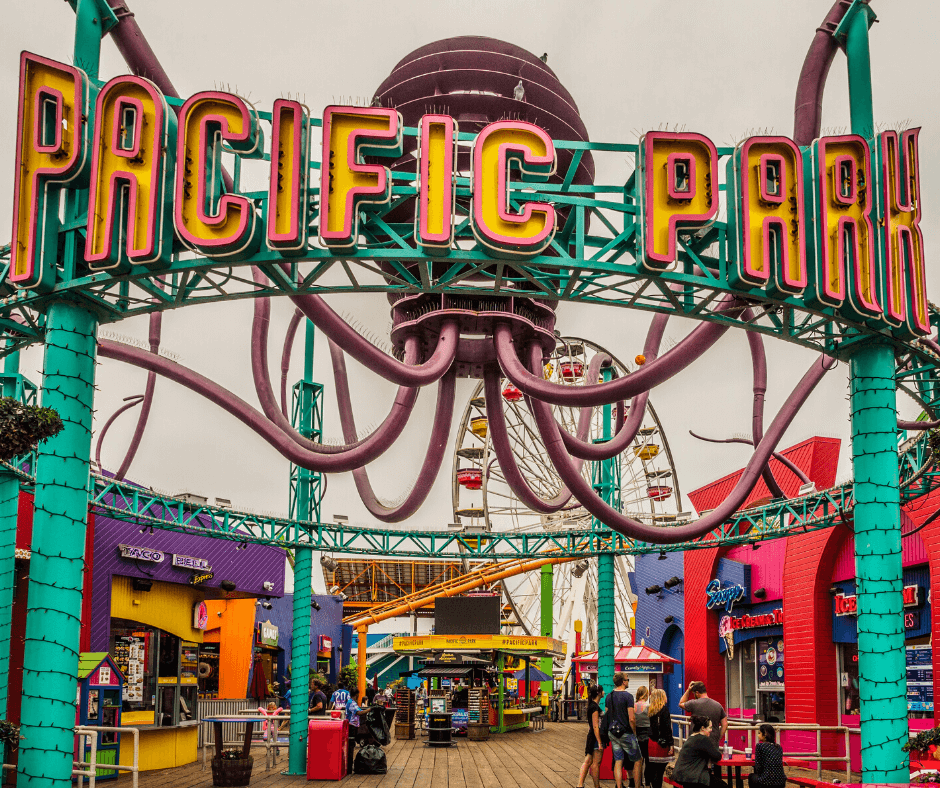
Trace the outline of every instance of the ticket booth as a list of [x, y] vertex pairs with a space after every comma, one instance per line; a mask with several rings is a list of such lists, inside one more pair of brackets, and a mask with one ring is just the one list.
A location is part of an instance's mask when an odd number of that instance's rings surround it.
[[[78, 671], [78, 690], [77, 725], [118, 728], [121, 723], [122, 692], [125, 685], [125, 677], [107, 652], [82, 652], [80, 656]], [[101, 731], [98, 738], [97, 759], [98, 764], [115, 764], [119, 763], [120, 737], [115, 731]], [[97, 769], [96, 780], [113, 779], [119, 775], [117, 771]], [[90, 745], [86, 744], [84, 761], [88, 760]]]

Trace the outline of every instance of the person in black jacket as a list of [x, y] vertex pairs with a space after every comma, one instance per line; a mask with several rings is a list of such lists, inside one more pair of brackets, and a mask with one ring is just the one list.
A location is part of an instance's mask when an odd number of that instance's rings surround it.
[[711, 766], [721, 760], [721, 753], [711, 737], [712, 723], [710, 718], [694, 714], [691, 718], [691, 734], [681, 749], [672, 774], [672, 781], [680, 784], [685, 788], [709, 788], [711, 781]]
[[661, 689], [653, 689], [650, 695], [649, 705], [647, 710], [649, 719], [649, 735], [648, 750], [649, 760], [646, 771], [646, 776], [652, 788], [662, 788], [663, 777], [667, 766], [671, 761], [675, 753], [673, 729], [665, 691]]
[[752, 774], [748, 775], [749, 788], [783, 788], [786, 783], [786, 775], [783, 768], [782, 758], [783, 754], [781, 746], [776, 743], [776, 732], [772, 725], [766, 723], [759, 725], [758, 734], [759, 740], [755, 749], [755, 766]]
[[584, 788], [587, 775], [590, 774], [595, 788], [599, 788], [599, 769], [602, 753], [604, 748], [601, 742], [600, 725], [601, 716], [599, 703], [604, 694], [603, 688], [596, 683], [588, 691], [587, 717], [589, 726], [585, 750], [585, 758], [580, 770], [578, 788]]

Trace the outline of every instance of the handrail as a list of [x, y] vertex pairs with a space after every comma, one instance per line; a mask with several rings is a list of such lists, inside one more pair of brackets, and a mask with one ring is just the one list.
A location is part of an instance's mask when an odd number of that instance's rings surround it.
[[[821, 780], [822, 762], [844, 762], [846, 782], [850, 782], [852, 778], [851, 770], [850, 733], [860, 733], [860, 729], [846, 726], [826, 726], [813, 723], [776, 723], [772, 726], [778, 731], [783, 730], [801, 731], [816, 734], [816, 750], [812, 752], [803, 751], [783, 752], [783, 757], [794, 757], [816, 762], [816, 777]], [[753, 750], [755, 734], [762, 723], [738, 718], [729, 718], [728, 730], [746, 733], [747, 747]], [[831, 733], [842, 734], [844, 738], [844, 755], [822, 753], [822, 733]], [[688, 737], [687, 733], [683, 736], [683, 730], [687, 731], [691, 723], [691, 718], [685, 715], [671, 715], [671, 722], [678, 727], [679, 733], [676, 737], [679, 747]], [[743, 751], [732, 748], [733, 752], [741, 753]]]
[[[101, 769], [118, 772], [125, 771], [132, 773], [132, 788], [137, 788], [138, 784], [139, 764], [139, 743], [140, 729], [133, 727], [90, 726], [86, 725], [75, 726], [76, 735], [80, 737], [87, 736], [91, 741], [91, 759], [88, 763], [83, 760], [73, 762], [77, 766], [88, 767], [87, 771], [74, 769], [72, 774], [78, 776], [77, 788], [82, 788], [84, 775], [89, 777], [89, 788], [95, 788], [97, 771]], [[99, 733], [115, 732], [119, 735], [130, 733], [133, 738], [133, 760], [132, 765], [128, 766], [117, 764], [102, 764], [97, 762], [97, 749]], [[84, 744], [78, 750], [84, 758]]]
[[[276, 735], [272, 738], [269, 734], [270, 728], [262, 740], [256, 746], [265, 746], [265, 757], [266, 771], [270, 771], [272, 767], [276, 766], [277, 754], [271, 752], [272, 748], [281, 748]], [[210, 746], [207, 736], [202, 745], [203, 753], [203, 763], [202, 770], [206, 771], [208, 747], [215, 746], [214, 739]], [[270, 715], [265, 714], [267, 721], [290, 721], [290, 714]], [[261, 716], [257, 709], [241, 709], [236, 712], [235, 716], [241, 715], [248, 716]], [[232, 740], [226, 742], [223, 738], [222, 746], [235, 746], [244, 743], [244, 737], [240, 740]], [[289, 751], [289, 745], [284, 745], [285, 750]], [[308, 720], [313, 719], [312, 715], [308, 715]], [[200, 725], [204, 721], [200, 720]]]

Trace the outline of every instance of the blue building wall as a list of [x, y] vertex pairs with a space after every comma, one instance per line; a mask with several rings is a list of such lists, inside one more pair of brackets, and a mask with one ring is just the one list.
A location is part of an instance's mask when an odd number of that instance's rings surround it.
[[[342, 623], [343, 612], [342, 599], [328, 595], [312, 595], [320, 606], [320, 611], [311, 609], [311, 670], [316, 671], [317, 665], [317, 650], [321, 635], [331, 638], [333, 646], [326, 679], [335, 685], [341, 666], [349, 661], [351, 627]], [[256, 609], [256, 624], [267, 621], [278, 627], [279, 633], [278, 645], [283, 650], [279, 653], [277, 680], [283, 688], [288, 686], [288, 668], [290, 663], [293, 634], [293, 594], [286, 594], [281, 598], [269, 600], [272, 607], [269, 611], [259, 605]]]
[[[642, 554], [635, 557], [635, 586], [637, 597], [636, 624], [636, 644], [643, 643], [681, 661], [674, 668], [674, 672], [664, 677], [664, 688], [667, 693], [671, 713], [679, 713], [678, 701], [684, 684], [682, 669], [684, 642], [684, 617], [685, 597], [682, 583], [674, 589], [664, 590], [661, 594], [647, 595], [645, 589], [654, 585], [662, 587], [665, 581], [674, 576], [683, 577], [684, 560], [681, 552], [668, 552], [661, 561], [658, 554]], [[671, 615], [675, 621], [668, 623], [664, 620]]]

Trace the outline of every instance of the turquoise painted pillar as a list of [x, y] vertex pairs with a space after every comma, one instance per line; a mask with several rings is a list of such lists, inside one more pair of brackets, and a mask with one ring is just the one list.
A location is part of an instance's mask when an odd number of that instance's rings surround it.
[[[909, 782], [909, 760], [902, 747], [909, 737], [906, 695], [906, 667], [902, 588], [903, 584], [898, 477], [895, 358], [891, 347], [874, 339], [853, 353], [850, 363], [850, 398], [855, 499], [854, 522], [857, 588], [857, 614], [863, 783]], [[874, 135], [870, 53], [868, 31], [876, 16], [866, 4], [855, 4], [845, 22], [852, 132], [869, 139]]]
[[[553, 564], [546, 564], [541, 567], [540, 580], [541, 601], [540, 618], [540, 634], [544, 637], [553, 637]], [[543, 672], [550, 676], [552, 675], [553, 663], [553, 657], [543, 657], [540, 661], [540, 667]], [[554, 683], [550, 679], [541, 683], [540, 688], [542, 692], [552, 693]]]
[[65, 426], [59, 434], [40, 445], [37, 455], [35, 508], [28, 596], [22, 699], [22, 736], [18, 766], [19, 788], [66, 788], [70, 785], [74, 744], [75, 706], [81, 614], [96, 343], [96, 318], [89, 312], [64, 300], [50, 306], [46, 325], [42, 405], [56, 409]]
[[15, 547], [19, 494], [19, 479], [15, 474], [3, 468], [0, 472], [0, 719], [7, 719], [8, 682], [13, 592], [15, 576]]
[[[607, 693], [612, 689], [615, 669], [615, 578], [614, 555], [609, 553], [604, 553], [598, 556], [598, 577], [597, 610], [598, 632], [597, 638], [598, 648], [598, 681]], [[617, 509], [619, 501], [619, 487], [616, 471], [617, 458], [598, 462], [599, 467], [595, 469], [595, 488], [602, 499]], [[612, 436], [612, 409], [610, 405], [604, 405], [602, 412], [602, 430], [601, 441], [608, 441]], [[612, 368], [608, 367], [602, 370], [603, 381], [612, 380]], [[595, 528], [600, 524], [594, 522]]]
[[306, 775], [307, 733], [308, 719], [310, 671], [310, 635], [313, 553], [312, 547], [297, 547], [295, 551], [293, 611], [293, 634], [291, 654], [291, 695], [288, 769], [283, 773], [290, 775]]
[[857, 591], [857, 615], [863, 783], [906, 782], [909, 774], [908, 756], [902, 749], [908, 738], [905, 644], [902, 589], [903, 585], [896, 424], [896, 390], [894, 356], [891, 346], [874, 345], [855, 351], [850, 364], [852, 447], [856, 502], [854, 520]]

